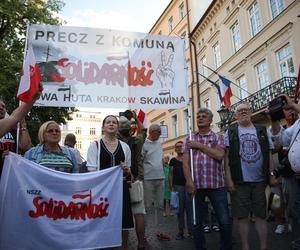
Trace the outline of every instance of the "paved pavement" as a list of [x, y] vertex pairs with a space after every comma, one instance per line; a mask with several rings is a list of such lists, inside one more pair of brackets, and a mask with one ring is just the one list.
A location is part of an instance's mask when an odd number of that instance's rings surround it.
[[[158, 226], [160, 231], [167, 234], [171, 236], [171, 241], [159, 241], [156, 237], [156, 233], [158, 230], [153, 226], [154, 222], [154, 218], [153, 214], [148, 214], [146, 217], [147, 223], [146, 230], [146, 234], [148, 242], [146, 249], [149, 250], [166, 250], [170, 249], [179, 250], [183, 250], [194, 249], [193, 240], [190, 239], [178, 240], [175, 239], [177, 232], [177, 221], [176, 216], [167, 217], [159, 216], [159, 224]], [[288, 250], [292, 237], [292, 233], [285, 233], [281, 235], [276, 235], [274, 232], [276, 226], [274, 222], [268, 222], [268, 234], [269, 232], [268, 242], [269, 250]], [[219, 233], [213, 232], [206, 235], [207, 245], [208, 250], [219, 250]], [[251, 250], [259, 250], [259, 243], [258, 236], [255, 230], [255, 223], [250, 222], [250, 244]], [[136, 238], [135, 231], [131, 231], [129, 238], [129, 250], [133, 250], [137, 249], [137, 242]], [[240, 241], [235, 228], [233, 229], [234, 241], [234, 250], [241, 250], [241, 246]]]

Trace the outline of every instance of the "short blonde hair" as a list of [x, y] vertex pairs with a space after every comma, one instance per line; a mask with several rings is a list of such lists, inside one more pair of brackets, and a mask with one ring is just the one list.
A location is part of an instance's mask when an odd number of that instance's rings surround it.
[[49, 125], [52, 124], [57, 125], [59, 128], [59, 125], [54, 121], [48, 121], [44, 123], [43, 123], [39, 129], [38, 134], [39, 143], [42, 144], [46, 143], [45, 142], [44, 136]]

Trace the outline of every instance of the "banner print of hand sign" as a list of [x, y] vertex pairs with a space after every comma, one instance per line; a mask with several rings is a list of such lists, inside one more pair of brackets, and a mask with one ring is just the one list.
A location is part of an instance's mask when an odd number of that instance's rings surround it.
[[172, 53], [169, 57], [167, 63], [166, 62], [166, 58], [165, 53], [163, 50], [161, 53], [161, 65], [160, 63], [156, 71], [156, 74], [161, 84], [161, 88], [166, 89], [174, 88], [173, 87], [173, 85], [175, 74], [171, 67], [173, 60], [174, 56]]

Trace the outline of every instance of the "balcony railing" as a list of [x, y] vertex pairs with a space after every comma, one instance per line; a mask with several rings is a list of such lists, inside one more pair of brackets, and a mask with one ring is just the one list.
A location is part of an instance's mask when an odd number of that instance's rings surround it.
[[248, 102], [251, 105], [253, 113], [255, 113], [267, 107], [269, 102], [278, 96], [285, 93], [286, 94], [291, 97], [295, 96], [296, 77], [284, 77], [256, 92], [255, 93], [232, 105], [229, 110], [231, 114], [231, 115], [228, 116], [228, 122], [227, 120], [225, 124], [218, 123], [219, 127], [223, 127], [224, 125], [229, 124], [234, 120], [233, 114], [236, 107], [240, 104], [244, 102]]

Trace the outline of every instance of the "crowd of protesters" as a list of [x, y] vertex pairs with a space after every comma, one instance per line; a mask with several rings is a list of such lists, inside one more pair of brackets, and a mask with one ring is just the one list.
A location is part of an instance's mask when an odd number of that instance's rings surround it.
[[[24, 103], [9, 116], [6, 112], [4, 101], [0, 99], [0, 168], [2, 173], [3, 161], [9, 151], [16, 152], [16, 145], [25, 152], [24, 157], [41, 165], [55, 170], [70, 173], [78, 173], [84, 162], [88, 171], [97, 171], [119, 165], [123, 168], [124, 175], [123, 179], [122, 224], [122, 245], [119, 249], [128, 249], [128, 230], [135, 228], [138, 241], [137, 249], [141, 250], [147, 248], [147, 225], [153, 224], [157, 230], [156, 237], [160, 240], [171, 240], [170, 236], [160, 231], [158, 224], [158, 213], [164, 213], [165, 217], [171, 215], [170, 204], [171, 192], [178, 194], [178, 207], [176, 211], [178, 223], [178, 233], [174, 239], [182, 240], [187, 237], [193, 239], [196, 250], [206, 250], [205, 234], [212, 230], [220, 233], [220, 249], [225, 250], [232, 249], [232, 227], [236, 227], [240, 237], [242, 250], [249, 250], [248, 234], [249, 230], [249, 217], [253, 215], [260, 242], [260, 250], [267, 249], [267, 209], [266, 186], [278, 187], [278, 176], [281, 175], [280, 194], [282, 200], [276, 233], [283, 233], [284, 223], [288, 223], [288, 229], [294, 233], [291, 249], [300, 249], [300, 150], [300, 120], [298, 116], [300, 112], [300, 105], [293, 102], [288, 96], [284, 95], [287, 104], [283, 107], [286, 127], [278, 121], [270, 120], [271, 125], [269, 129], [261, 125], [253, 124], [251, 119], [252, 111], [249, 103], [242, 103], [237, 106], [235, 112], [236, 123], [230, 126], [224, 136], [211, 131], [213, 115], [209, 109], [201, 108], [196, 112], [197, 131], [184, 141], [177, 141], [174, 145], [176, 156], [169, 161], [169, 157], [164, 155], [160, 141], [161, 129], [158, 124], [152, 124], [148, 129], [148, 134], [134, 112], [127, 110], [119, 118], [111, 115], [104, 118], [102, 126], [102, 138], [91, 143], [87, 155], [87, 163], [83, 161], [78, 151], [74, 149], [76, 138], [72, 133], [65, 138], [65, 146], [59, 145], [61, 138], [60, 126], [54, 121], [49, 121], [42, 124], [38, 132], [39, 144], [31, 148], [31, 142], [24, 118], [40, 95], [41, 89], [30, 103]], [[137, 202], [133, 202], [130, 197], [131, 184], [142, 182], [143, 196]], [[215, 217], [210, 228], [207, 221], [208, 207], [212, 210]], [[273, 153], [279, 154], [279, 164], [273, 164]], [[154, 221], [147, 220], [147, 212], [154, 211]], [[289, 167], [289, 176], [282, 170], [286, 163]], [[19, 133], [19, 141], [17, 144], [17, 133]], [[20, 122], [19, 129], [15, 126]]]

